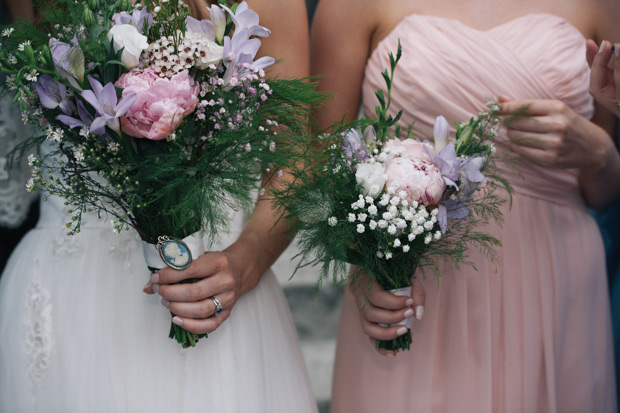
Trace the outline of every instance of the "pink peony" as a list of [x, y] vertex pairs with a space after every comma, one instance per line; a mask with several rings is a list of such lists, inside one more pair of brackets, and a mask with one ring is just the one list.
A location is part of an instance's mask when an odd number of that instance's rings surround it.
[[387, 158], [391, 160], [399, 152], [411, 158], [415, 158], [425, 160], [431, 162], [431, 157], [429, 154], [435, 154], [433, 146], [429, 144], [418, 141], [414, 139], [407, 139], [403, 140], [393, 139], [386, 142], [383, 151], [389, 150], [391, 153]]
[[443, 196], [445, 185], [442, 175], [438, 168], [431, 162], [425, 159], [417, 158], [406, 157], [397, 157], [388, 162], [386, 166], [385, 172], [387, 176], [386, 185], [388, 187], [399, 184], [396, 194], [404, 190], [407, 194], [406, 200], [411, 201], [416, 201], [421, 204], [429, 206], [438, 204]]
[[194, 111], [198, 102], [199, 85], [190, 77], [188, 71], [184, 71], [170, 78], [161, 78], [151, 69], [134, 69], [122, 75], [116, 83], [116, 87], [123, 88], [123, 96], [129, 93], [135, 93], [137, 97], [135, 102], [126, 114], [121, 119], [122, 130], [130, 136], [155, 140], [160, 140], [166, 138], [181, 124], [182, 119]]

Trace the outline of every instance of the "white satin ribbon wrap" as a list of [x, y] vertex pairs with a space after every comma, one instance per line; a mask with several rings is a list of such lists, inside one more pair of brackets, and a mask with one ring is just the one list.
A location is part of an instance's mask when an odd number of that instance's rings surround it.
[[[394, 294], [392, 295], [401, 296], [410, 296], [412, 287], [410, 286], [398, 289], [388, 290], [388, 292]], [[410, 316], [399, 322], [398, 323], [389, 325], [391, 328], [391, 326], [402, 325], [406, 326], [408, 329], [411, 329], [413, 321], [413, 316]], [[386, 326], [388, 326], [384, 324], [379, 324], [385, 327]]]
[[[161, 258], [156, 244], [152, 244], [142, 241], [144, 255], [147, 266], [152, 268], [161, 269], [167, 267], [165, 263]], [[203, 238], [198, 231], [182, 240], [188, 247], [191, 252], [192, 260], [196, 259], [205, 253]]]

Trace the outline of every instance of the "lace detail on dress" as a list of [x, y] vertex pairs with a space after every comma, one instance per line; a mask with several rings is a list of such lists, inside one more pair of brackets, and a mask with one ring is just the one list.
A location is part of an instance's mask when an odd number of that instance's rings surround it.
[[112, 228], [102, 230], [102, 237], [108, 245], [107, 249], [109, 254], [125, 263], [126, 268], [128, 269], [132, 267], [132, 262], [131, 257], [135, 255], [135, 250], [141, 250], [142, 246], [138, 235], [134, 229], [121, 231], [120, 233], [116, 233]]
[[10, 95], [0, 96], [0, 225], [11, 228], [19, 226], [27, 216], [30, 204], [36, 197], [36, 193], [28, 193], [25, 186], [28, 179], [31, 175], [31, 171], [27, 164], [25, 159], [14, 164], [9, 174], [5, 169], [6, 156], [10, 150], [30, 135], [30, 129], [23, 124], [17, 108], [12, 104]]
[[55, 237], [53, 241], [53, 252], [54, 256], [58, 257], [75, 256], [82, 250], [79, 243], [78, 236], [74, 235], [73, 236], [65, 234], [63, 234]]
[[53, 344], [52, 327], [52, 306], [50, 302], [50, 296], [49, 292], [42, 288], [38, 280], [33, 280], [30, 284], [27, 290], [26, 295], [24, 319], [24, 341], [28, 362], [29, 376], [34, 386], [37, 386], [40, 382], [44, 372], [49, 367]]

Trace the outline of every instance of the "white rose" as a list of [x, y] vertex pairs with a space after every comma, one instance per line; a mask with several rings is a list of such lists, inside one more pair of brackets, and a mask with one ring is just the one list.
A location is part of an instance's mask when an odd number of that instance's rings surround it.
[[383, 188], [385, 184], [384, 169], [383, 165], [379, 163], [369, 164], [371, 163], [362, 163], [357, 166], [356, 177], [357, 183], [362, 186], [364, 194], [375, 198], [383, 192]]
[[117, 52], [122, 49], [121, 62], [131, 69], [134, 68], [139, 64], [141, 54], [149, 45], [146, 36], [142, 35], [135, 26], [128, 24], [116, 25], [112, 27], [108, 33], [108, 39], [113, 41], [114, 50]]

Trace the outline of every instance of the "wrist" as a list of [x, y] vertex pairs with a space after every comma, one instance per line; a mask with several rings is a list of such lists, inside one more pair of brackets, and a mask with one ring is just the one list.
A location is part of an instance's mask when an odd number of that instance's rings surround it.
[[228, 257], [234, 267], [233, 274], [236, 280], [236, 296], [240, 297], [245, 294], [254, 289], [258, 283], [263, 272], [260, 268], [259, 259], [256, 253], [257, 249], [254, 243], [245, 238], [240, 238], [223, 251]]

